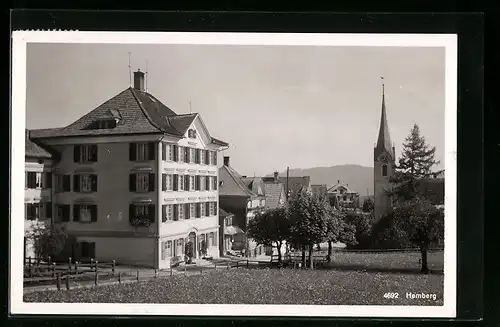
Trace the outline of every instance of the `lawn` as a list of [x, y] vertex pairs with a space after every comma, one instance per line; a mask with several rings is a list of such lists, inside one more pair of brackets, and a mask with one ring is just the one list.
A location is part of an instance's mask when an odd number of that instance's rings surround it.
[[[117, 303], [178, 303], [199, 304], [203, 303], [224, 304], [300, 304], [323, 305], [443, 305], [443, 274], [420, 274], [379, 272], [348, 270], [333, 270], [249, 269], [239, 269], [221, 270], [199, 275], [177, 275], [141, 282], [118, 285], [106, 285], [90, 288], [82, 288], [69, 291], [43, 291], [24, 294], [24, 302]], [[437, 300], [407, 299], [406, 292], [437, 294]], [[399, 299], [387, 299], [383, 297], [386, 292], [399, 293]]]

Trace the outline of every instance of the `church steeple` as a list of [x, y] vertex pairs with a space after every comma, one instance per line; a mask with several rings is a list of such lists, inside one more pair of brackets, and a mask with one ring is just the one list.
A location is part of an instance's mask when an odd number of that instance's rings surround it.
[[[383, 152], [385, 151], [391, 155], [394, 161], [394, 154], [388, 126], [386, 109], [385, 100], [385, 86], [383, 82], [382, 87], [382, 105], [381, 114], [380, 127], [377, 142], [375, 149], [375, 158]], [[383, 76], [382, 79], [383, 81]]]

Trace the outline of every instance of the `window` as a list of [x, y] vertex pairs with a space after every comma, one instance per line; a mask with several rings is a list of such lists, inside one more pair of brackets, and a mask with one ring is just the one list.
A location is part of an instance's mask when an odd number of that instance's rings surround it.
[[197, 158], [196, 153], [197, 149], [193, 148], [190, 148], [190, 158], [189, 162], [192, 163], [197, 163], [197, 159], [195, 158]]
[[97, 175], [93, 174], [76, 174], [78, 175], [74, 175], [73, 190], [75, 192], [89, 193], [90, 192], [97, 192]]
[[179, 189], [177, 190], [181, 191], [184, 191], [185, 183], [185, 176], [183, 175], [178, 175], [179, 179], [178, 183]]
[[130, 143], [129, 148], [129, 160], [132, 161], [142, 161], [155, 160], [155, 143], [153, 142], [141, 142], [139, 143]]
[[177, 204], [178, 212], [178, 217], [177, 215], [178, 220], [184, 219], [184, 205], [182, 204]]
[[73, 219], [74, 221], [85, 222], [96, 222], [97, 220], [97, 205], [74, 205], [73, 210]]
[[183, 239], [180, 239], [176, 240], [176, 242], [177, 246], [176, 247], [176, 255], [178, 256], [182, 256], [184, 253], [184, 247], [183, 245], [184, 241]]
[[162, 191], [172, 191], [173, 189], [173, 175], [169, 174], [162, 174]]
[[174, 154], [174, 145], [170, 144], [169, 143], [166, 147], [166, 159], [169, 161], [173, 161], [174, 159], [173, 152]]
[[205, 211], [205, 216], [210, 216], [210, 202], [206, 202], [204, 203]]
[[197, 175], [195, 177], [195, 190], [198, 191], [200, 190], [200, 184], [201, 176]]
[[195, 176], [191, 175], [190, 177], [189, 175], [189, 190], [191, 191], [195, 190]]
[[55, 188], [55, 192], [57, 193], [66, 192], [70, 192], [71, 190], [71, 176], [69, 175], [56, 175], [55, 178], [55, 184], [56, 182]]
[[38, 187], [39, 187], [37, 183], [39, 183], [39, 176], [37, 179], [37, 173], [35, 172], [28, 172], [26, 173], [27, 187], [29, 189], [35, 189]]
[[214, 233], [212, 232], [211, 231], [208, 235], [208, 242], [207, 242], [208, 244], [206, 245], [210, 246], [214, 245]]
[[136, 218], [149, 220], [150, 222], [154, 222], [155, 220], [155, 204], [130, 204], [129, 207], [129, 219], [131, 220]]
[[388, 168], [386, 164], [382, 165], [382, 176], [384, 176], [384, 177], [388, 175]]
[[195, 149], [195, 162], [196, 164], [200, 164], [201, 163], [200, 159], [201, 151], [200, 149]]
[[115, 119], [108, 119], [104, 120], [98, 120], [96, 123], [96, 129], [108, 129], [115, 128], [117, 123]]
[[162, 242], [162, 260], [166, 260], [168, 257], [172, 257], [172, 241], [165, 241], [167, 242]]
[[167, 244], [166, 249], [167, 249], [166, 252], [167, 257], [172, 257], [172, 241], [167, 241], [166, 244]]
[[56, 219], [59, 221], [66, 222], [70, 221], [70, 205], [63, 204], [60, 204], [56, 205]]
[[204, 190], [206, 189], [206, 185], [205, 184], [206, 180], [205, 176], [197, 176], [199, 177], [199, 181], [200, 185], [199, 190]]
[[74, 148], [74, 162], [77, 163], [84, 163], [97, 162], [97, 155], [98, 153], [96, 144], [87, 144], [83, 145], [75, 145]]
[[43, 203], [25, 203], [25, 214], [26, 220], [31, 220], [42, 219], [46, 218], [46, 205]]
[[129, 191], [132, 192], [153, 192], [155, 189], [155, 174], [153, 173], [137, 173], [135, 174], [130, 174], [129, 177]]
[[229, 217], [225, 219], [225, 222], [226, 226], [232, 226], [232, 217]]
[[162, 222], [171, 221], [173, 220], [173, 205], [169, 204], [171, 205], [162, 205]]
[[200, 163], [202, 164], [206, 164], [205, 156], [205, 152], [207, 151], [203, 150], [200, 150]]
[[197, 204], [195, 203], [190, 203], [189, 206], [190, 213], [190, 217], [194, 218], [198, 218], [198, 216], [195, 211]]
[[345, 194], [343, 197], [343, 201], [346, 201], [347, 200], [347, 196]]
[[185, 148], [181, 146], [178, 146], [178, 162], [185, 162]]
[[208, 216], [212, 216], [213, 208], [213, 202], [209, 202], [209, 205]]
[[204, 217], [206, 212], [206, 207], [205, 203], [198, 203], [199, 207], [200, 215], [198, 216], [203, 217]]

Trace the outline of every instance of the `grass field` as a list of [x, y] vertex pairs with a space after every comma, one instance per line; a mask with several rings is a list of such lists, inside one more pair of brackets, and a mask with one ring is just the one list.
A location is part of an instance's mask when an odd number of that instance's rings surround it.
[[[339, 253], [334, 256], [332, 264], [333, 269], [310, 270], [274, 269], [248, 269], [244, 268], [214, 271], [200, 275], [177, 275], [148, 281], [118, 285], [104, 285], [92, 288], [82, 288], [69, 291], [43, 291], [24, 294], [24, 302], [128, 303], [177, 303], [252, 304], [298, 304], [333, 305], [443, 305], [443, 287], [444, 275], [438, 271], [442, 268], [442, 253], [432, 253], [429, 257], [429, 266], [435, 271], [428, 275], [418, 274], [419, 253], [397, 253], [379, 254]], [[406, 292], [436, 294], [436, 300], [410, 299], [406, 298]], [[397, 299], [388, 299], [383, 296], [388, 292], [400, 294]]]

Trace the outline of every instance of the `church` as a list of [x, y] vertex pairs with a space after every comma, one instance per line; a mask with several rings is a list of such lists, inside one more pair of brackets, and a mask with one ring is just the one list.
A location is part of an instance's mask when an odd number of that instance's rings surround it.
[[382, 87], [382, 103], [380, 125], [378, 137], [376, 145], [374, 149], [374, 219], [378, 220], [389, 211], [392, 206], [392, 202], [391, 197], [386, 193], [391, 189], [390, 177], [394, 174], [395, 164], [395, 147], [391, 141], [388, 124], [385, 101], [385, 89], [383, 84]]

